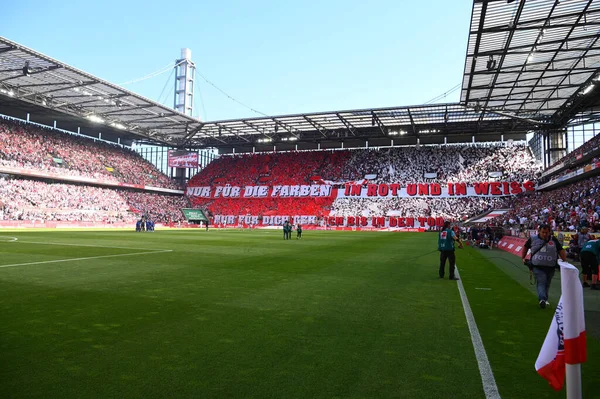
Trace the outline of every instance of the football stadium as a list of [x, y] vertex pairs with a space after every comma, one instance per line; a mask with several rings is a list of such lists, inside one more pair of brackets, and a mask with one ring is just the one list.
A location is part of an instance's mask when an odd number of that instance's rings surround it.
[[139, 94], [125, 83], [113, 83], [7, 37], [0, 36], [0, 376], [1, 398], [562, 398], [600, 397], [600, 292], [597, 282], [600, 254], [600, 128], [600, 0], [472, 0], [462, 76], [455, 103], [439, 98], [425, 104], [291, 113], [250, 117], [213, 120], [197, 117], [198, 80], [203, 79], [234, 101], [245, 106], [202, 76], [189, 48], [175, 48], [176, 62], [135, 82], [170, 73], [163, 91], [173, 104]]

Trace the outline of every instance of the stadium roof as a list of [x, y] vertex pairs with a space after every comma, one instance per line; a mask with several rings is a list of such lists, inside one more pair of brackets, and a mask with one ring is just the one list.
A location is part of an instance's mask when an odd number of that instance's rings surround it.
[[537, 127], [538, 122], [504, 115], [497, 112], [483, 112], [457, 104], [443, 104], [327, 112], [204, 122], [176, 111], [6, 39], [0, 36], [0, 107], [33, 107], [44, 112], [61, 113], [132, 133], [148, 140], [171, 146], [233, 148], [244, 151], [262, 147], [266, 149], [275, 145], [292, 148], [326, 148], [339, 146], [343, 142], [347, 147], [364, 146], [366, 140], [372, 140], [371, 145], [390, 145], [392, 139], [396, 143], [416, 143], [417, 139], [438, 138], [453, 135], [471, 136], [489, 133], [497, 137], [504, 132], [523, 135], [528, 131]]
[[4, 38], [0, 36], [0, 97], [9, 97], [50, 110], [85, 118], [90, 121], [105, 124], [114, 128], [124, 130], [147, 139], [169, 145], [175, 145], [176, 137], [201, 125], [200, 121], [136, 94]]
[[435, 104], [429, 105], [365, 109], [265, 117], [207, 122], [189, 134], [185, 141], [186, 146], [213, 146], [217, 147], [238, 146], [270, 145], [302, 141], [315, 142], [344, 142], [351, 145], [352, 140], [364, 144], [365, 140], [380, 139], [401, 143], [405, 137], [412, 137], [412, 142], [416, 142], [415, 136], [425, 141], [429, 137], [446, 137], [454, 135], [469, 136], [488, 133], [498, 136], [503, 133], [524, 134], [528, 131], [539, 127], [540, 123], [536, 121], [504, 115], [500, 112], [484, 112], [466, 107], [459, 104]]
[[579, 109], [583, 99], [593, 88], [593, 82], [599, 78], [600, 66], [600, 2], [591, 0], [519, 0], [515, 1], [497, 0], [474, 0], [460, 103], [487, 110], [499, 110], [511, 115], [546, 121], [557, 127], [564, 125]]
[[101, 122], [102, 128], [131, 133], [148, 141], [175, 147], [201, 148], [214, 147], [224, 151], [269, 151], [275, 146], [282, 150], [365, 146], [375, 146], [447, 142], [464, 142], [474, 136], [479, 141], [505, 139], [524, 139], [527, 132], [559, 129], [570, 123], [585, 123], [600, 120], [600, 90], [592, 91], [600, 75], [600, 0], [474, 0], [460, 103], [410, 106], [311, 113], [204, 122], [183, 114], [8, 40], [0, 37], [0, 112], [17, 108], [47, 113], [47, 119], [60, 113], [67, 118]]

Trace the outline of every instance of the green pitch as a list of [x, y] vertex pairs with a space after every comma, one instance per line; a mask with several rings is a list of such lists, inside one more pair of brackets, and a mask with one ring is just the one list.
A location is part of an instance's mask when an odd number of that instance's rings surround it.
[[[482, 382], [456, 281], [438, 279], [437, 238], [435, 234], [331, 232], [305, 231], [301, 240], [284, 241], [281, 231], [195, 231], [124, 232], [120, 231], [0, 231], [0, 397], [108, 398], [112, 397], [175, 398], [484, 398]], [[520, 259], [495, 251], [468, 248], [456, 251], [460, 274], [502, 398], [560, 398], [534, 370], [534, 363], [552, 318], [552, 309], [540, 310]], [[588, 325], [588, 363], [583, 365], [584, 397], [594, 397], [599, 385], [600, 345]], [[560, 284], [556, 278], [551, 290], [558, 295]]]

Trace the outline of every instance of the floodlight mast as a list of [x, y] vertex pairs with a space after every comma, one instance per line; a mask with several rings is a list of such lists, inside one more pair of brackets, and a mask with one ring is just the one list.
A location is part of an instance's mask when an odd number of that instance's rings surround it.
[[174, 110], [193, 117], [193, 105], [195, 72], [196, 68], [195, 64], [191, 59], [191, 50], [187, 48], [183, 48], [181, 51], [181, 58], [175, 62], [175, 79], [174, 102]]

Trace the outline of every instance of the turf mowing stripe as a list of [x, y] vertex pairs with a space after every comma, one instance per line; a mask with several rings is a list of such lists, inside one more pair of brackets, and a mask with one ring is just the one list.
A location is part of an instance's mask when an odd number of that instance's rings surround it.
[[[480, 372], [485, 395], [487, 399], [501, 399], [493, 373], [476, 323], [461, 280], [457, 280], [458, 287], [469, 329], [474, 349]], [[459, 276], [458, 268], [456, 268], [456, 275]]]
[[37, 242], [18, 240], [20, 241], [15, 240], [7, 241], [8, 242], [14, 242], [32, 244], [48, 245], [65, 246], [93, 247], [98, 248], [122, 249], [140, 250], [153, 251], [173, 251], [171, 250], [167, 250], [157, 249], [157, 250], [146, 248], [125, 247], [115, 246], [104, 246], [100, 245], [80, 244], [67, 243], [45, 242]]
[[[42, 264], [54, 263], [75, 261], [104, 258], [128, 256], [146, 254], [153, 254], [169, 252], [173, 252], [173, 250], [159, 250], [153, 251], [140, 252], [124, 254], [108, 255], [91, 257], [73, 258], [55, 260], [35, 262], [24, 263], [4, 265], [0, 265], [0, 268], [14, 267], [21, 266], [29, 265]], [[117, 248], [116, 246], [112, 248]]]

